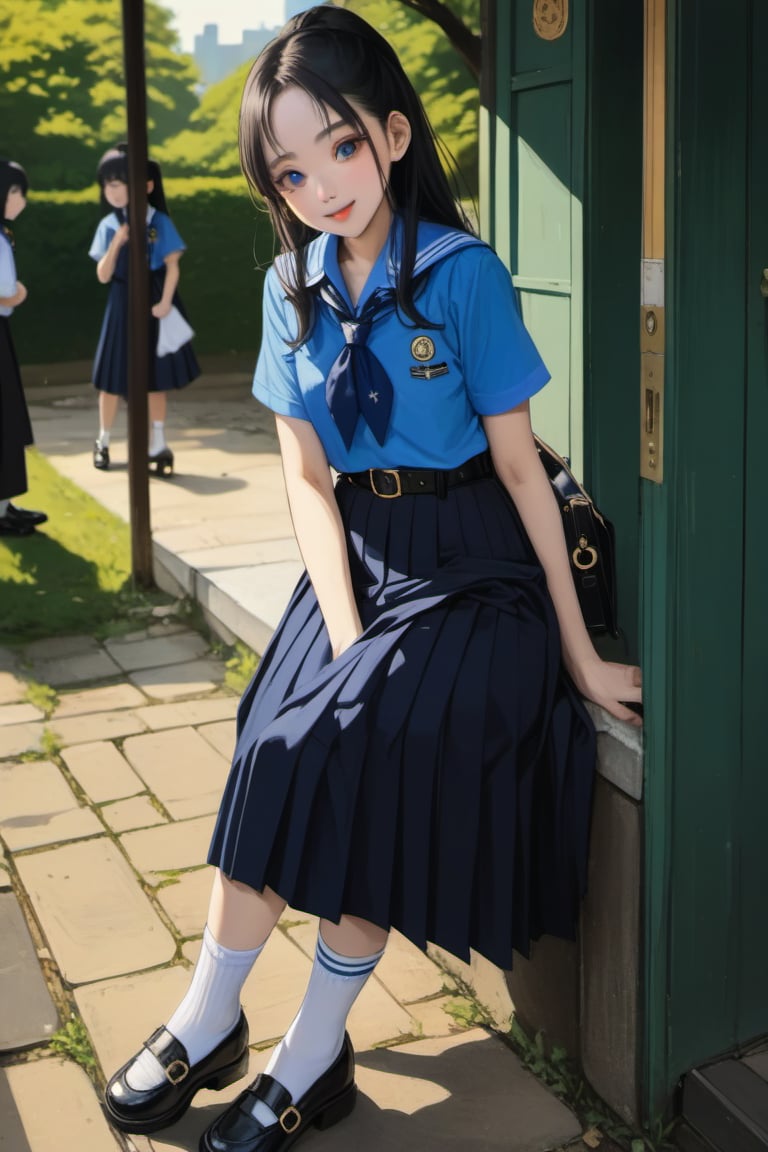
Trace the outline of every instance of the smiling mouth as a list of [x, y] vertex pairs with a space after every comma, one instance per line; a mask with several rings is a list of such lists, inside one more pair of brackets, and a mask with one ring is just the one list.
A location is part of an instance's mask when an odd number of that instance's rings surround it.
[[332, 214], [329, 214], [329, 218], [338, 221], [345, 222], [349, 215], [350, 215], [354, 202], [349, 204], [345, 207]]

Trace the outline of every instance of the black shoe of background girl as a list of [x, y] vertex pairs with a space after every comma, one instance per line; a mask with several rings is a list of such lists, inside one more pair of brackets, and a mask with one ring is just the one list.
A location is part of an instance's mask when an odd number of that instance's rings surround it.
[[162, 1026], [143, 1044], [156, 1058], [165, 1072], [166, 1079], [157, 1086], [144, 1091], [131, 1088], [125, 1077], [136, 1057], [132, 1057], [110, 1080], [105, 1090], [103, 1107], [109, 1121], [121, 1131], [140, 1134], [154, 1131], [173, 1125], [188, 1108], [196, 1092], [203, 1088], [221, 1090], [247, 1073], [249, 1060], [247, 1020], [242, 1010], [237, 1024], [230, 1034], [207, 1056], [191, 1066], [185, 1047]]
[[35, 526], [39, 525], [48, 521], [48, 516], [46, 513], [23, 508], [18, 508], [9, 502], [6, 512], [6, 518], [20, 522], [27, 522]]
[[157, 475], [164, 476], [173, 474], [174, 460], [173, 453], [170, 448], [166, 447], [159, 452], [153, 455], [149, 455], [148, 460], [150, 472], [154, 470]]
[[[287, 1090], [269, 1074], [260, 1074], [255, 1080], [202, 1135], [198, 1152], [282, 1152], [291, 1147], [312, 1125], [322, 1130], [330, 1127], [350, 1114], [356, 1102], [355, 1067], [354, 1053], [349, 1036], [345, 1033], [342, 1049], [337, 1059], [295, 1104]], [[263, 1101], [279, 1119], [266, 1127], [251, 1114], [256, 1101]]]
[[108, 470], [110, 466], [109, 446], [102, 446], [97, 440], [94, 445], [93, 454], [93, 464], [96, 469], [101, 470]]

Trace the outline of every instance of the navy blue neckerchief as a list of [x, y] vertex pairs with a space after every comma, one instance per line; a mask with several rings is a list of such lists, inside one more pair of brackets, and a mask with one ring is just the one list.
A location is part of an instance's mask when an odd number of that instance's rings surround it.
[[[315, 252], [320, 256], [320, 267], [313, 268], [310, 258], [307, 269], [307, 286], [313, 288], [338, 321], [346, 342], [331, 366], [326, 381], [326, 399], [333, 419], [347, 448], [351, 447], [359, 417], [363, 418], [379, 444], [385, 444], [394, 400], [393, 386], [384, 366], [366, 345], [373, 323], [397, 309], [395, 287], [377, 287], [367, 296], [360, 310], [351, 311], [348, 302], [327, 274], [324, 259], [328, 237], [320, 237], [322, 242]], [[432, 266], [459, 249], [472, 245], [484, 245], [483, 241], [467, 233], [440, 225], [422, 222], [419, 227], [419, 243], [413, 271], [414, 280], [422, 278]], [[401, 224], [397, 219], [388, 243], [390, 250], [387, 265], [390, 279], [393, 283], [399, 263], [397, 248], [401, 235]]]

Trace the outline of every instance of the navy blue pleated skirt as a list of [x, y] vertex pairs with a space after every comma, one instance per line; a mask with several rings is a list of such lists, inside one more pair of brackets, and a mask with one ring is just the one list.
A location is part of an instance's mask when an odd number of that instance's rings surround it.
[[259, 890], [268, 885], [293, 907], [335, 921], [345, 912], [399, 931], [423, 949], [429, 940], [466, 961], [471, 947], [499, 966], [511, 968], [513, 949], [527, 955], [530, 940], [544, 933], [572, 937], [585, 882], [596, 739], [589, 717], [561, 666], [558, 627], [541, 569], [510, 497], [494, 477], [451, 489], [444, 499], [423, 494], [385, 500], [342, 479], [336, 489], [364, 633], [335, 661], [311, 583], [303, 576], [239, 707], [237, 745], [208, 858], [226, 874]]
[[[116, 274], [110, 282], [109, 293], [92, 372], [93, 385], [98, 390], [127, 397], [128, 313], [128, 281]], [[148, 391], [169, 391], [183, 388], [200, 375], [200, 368], [190, 341], [175, 352], [159, 357], [155, 353], [158, 337], [158, 320], [149, 314], [149, 342], [150, 360], [148, 378]], [[150, 274], [150, 303], [155, 304], [161, 297], [165, 273], [165, 267]], [[173, 303], [186, 318], [186, 314], [178, 294], [174, 294]]]

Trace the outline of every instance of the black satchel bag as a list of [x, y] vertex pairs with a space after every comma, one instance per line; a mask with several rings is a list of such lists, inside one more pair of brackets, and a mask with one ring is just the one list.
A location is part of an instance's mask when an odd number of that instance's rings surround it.
[[552, 486], [560, 508], [573, 579], [586, 627], [593, 632], [607, 632], [614, 636], [618, 636], [616, 604], [615, 542], [613, 525], [597, 508], [591, 498], [575, 478], [566, 461], [537, 436], [534, 436], [540, 457]]

